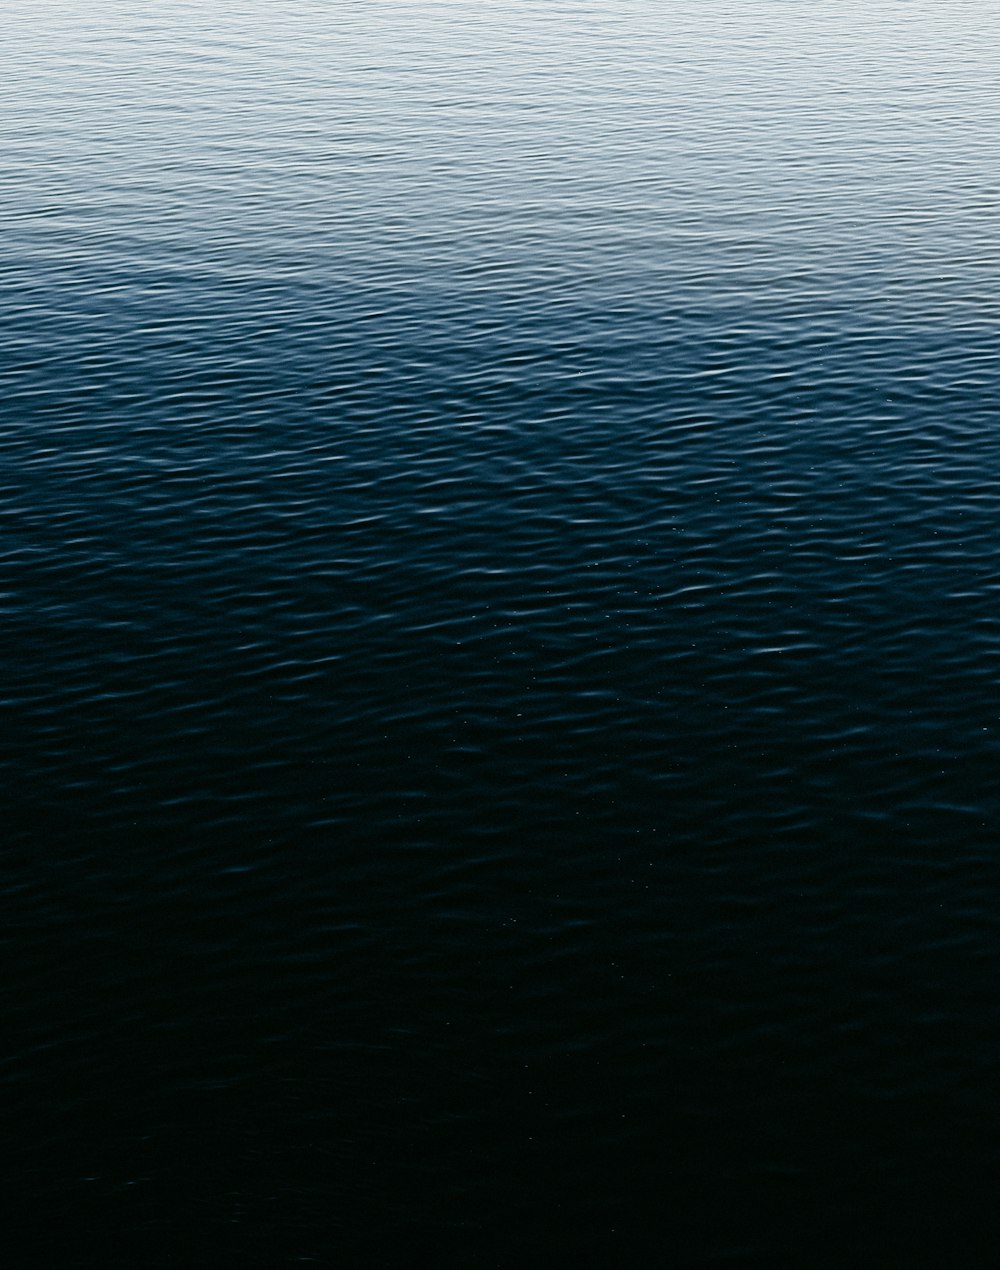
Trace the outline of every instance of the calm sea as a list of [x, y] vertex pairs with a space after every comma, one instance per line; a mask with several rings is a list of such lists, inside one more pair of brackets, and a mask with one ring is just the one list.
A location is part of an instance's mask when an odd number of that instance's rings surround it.
[[3, 668], [0, 1041], [5, 1199], [34, 1240], [13, 1267], [385, 1267], [990, 1266], [1000, 1254], [1000, 11], [986, 0], [744, 0], [204, 0], [7, 0], [0, 127], [0, 589]]

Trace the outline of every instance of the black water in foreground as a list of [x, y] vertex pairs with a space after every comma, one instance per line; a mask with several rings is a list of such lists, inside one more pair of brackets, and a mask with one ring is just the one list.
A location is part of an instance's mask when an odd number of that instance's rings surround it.
[[3, 20], [0, 492], [3, 635], [2, 1065], [5, 1231], [24, 1225], [29, 1266], [657, 1266], [994, 1264], [1000, 1244], [1000, 693], [1000, 89], [1000, 13], [987, 3], [606, 0], [387, 3], [11, 0]]

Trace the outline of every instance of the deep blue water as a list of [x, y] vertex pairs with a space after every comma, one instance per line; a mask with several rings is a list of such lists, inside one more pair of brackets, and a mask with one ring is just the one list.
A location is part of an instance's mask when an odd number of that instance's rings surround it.
[[33, 1239], [23, 1266], [407, 1266], [984, 1265], [997, 1257], [1000, 1166], [1000, 218], [1000, 13], [988, 3], [608, 0], [386, 3], [13, 0], [4, 10], [0, 289], [0, 552], [3, 634], [2, 1059], [5, 1196]]

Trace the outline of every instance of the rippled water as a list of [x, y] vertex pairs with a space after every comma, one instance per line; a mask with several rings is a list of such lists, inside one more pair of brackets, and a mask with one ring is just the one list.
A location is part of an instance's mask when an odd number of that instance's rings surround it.
[[998, 9], [982, 0], [943, 4], [609, 0], [395, 3], [14, 0], [5, 7], [0, 508], [4, 647], [3, 1058], [8, 1194], [61, 1265], [692, 1265], [989, 1265], [996, 1252], [998, 1013], [1000, 583]]

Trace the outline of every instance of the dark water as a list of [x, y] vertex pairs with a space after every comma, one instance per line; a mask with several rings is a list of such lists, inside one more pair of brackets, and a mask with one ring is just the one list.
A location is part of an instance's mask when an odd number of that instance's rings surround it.
[[21, 1265], [333, 1266], [990, 1265], [997, 1254], [1000, 1145], [1000, 768], [1000, 296], [999, 13], [984, 1], [809, 5], [780, 0], [381, 3], [16, 0], [5, 9], [0, 513], [4, 631], [2, 1025], [5, 1199], [34, 1239]]

